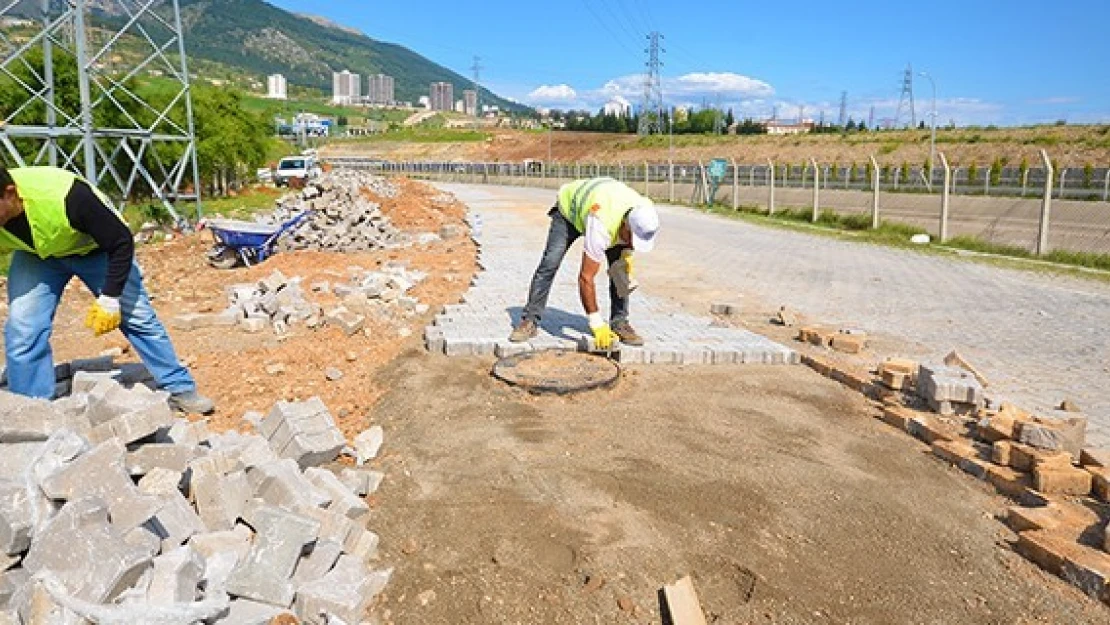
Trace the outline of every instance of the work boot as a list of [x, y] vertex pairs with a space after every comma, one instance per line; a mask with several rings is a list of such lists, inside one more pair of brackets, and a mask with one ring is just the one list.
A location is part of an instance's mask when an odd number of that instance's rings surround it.
[[210, 399], [201, 395], [195, 391], [176, 393], [171, 395], [168, 401], [170, 406], [176, 411], [188, 414], [194, 414], [207, 415], [213, 413], [215, 410], [214, 402]]
[[513, 330], [509, 338], [509, 342], [518, 343], [527, 341], [538, 335], [538, 328], [535, 322], [526, 318]]
[[644, 339], [638, 334], [627, 320], [620, 320], [612, 322], [611, 328], [619, 337], [622, 344], [630, 346], [640, 346], [644, 345]]

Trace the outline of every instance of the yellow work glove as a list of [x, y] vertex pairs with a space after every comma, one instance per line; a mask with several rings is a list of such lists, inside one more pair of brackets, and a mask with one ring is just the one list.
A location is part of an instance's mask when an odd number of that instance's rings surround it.
[[92, 330], [97, 337], [112, 332], [120, 327], [122, 320], [119, 299], [101, 295], [93, 304], [88, 311], [85, 323], [86, 327]]
[[599, 313], [593, 313], [589, 315], [590, 328], [594, 336], [596, 350], [610, 350], [619, 339], [619, 335], [614, 332], [609, 325], [603, 321]]
[[630, 282], [634, 281], [634, 256], [632, 250], [625, 250], [622, 254], [622, 258], [626, 266], [626, 271], [629, 278]]

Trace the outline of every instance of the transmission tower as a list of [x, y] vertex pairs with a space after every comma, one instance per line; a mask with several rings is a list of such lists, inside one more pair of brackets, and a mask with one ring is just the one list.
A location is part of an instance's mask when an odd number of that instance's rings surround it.
[[873, 130], [875, 129], [875, 109], [874, 105], [871, 105], [869, 114], [868, 123], [868, 127]]
[[839, 127], [844, 128], [847, 122], [847, 91], [842, 91], [840, 103], [839, 116]]
[[481, 119], [480, 94], [481, 72], [484, 68], [481, 64], [481, 60], [479, 56], [474, 56], [471, 69], [473, 73], [473, 89], [475, 93], [475, 116]]
[[[197, 219], [201, 215], [199, 175], [189, 76], [179, 1], [151, 2], [147, 0], [35, 0], [0, 4], [0, 77], [21, 92], [22, 104], [0, 112], [0, 162], [15, 166], [54, 165], [77, 173], [122, 202], [136, 194], [150, 194], [159, 199], [179, 224], [184, 221], [174, 207], [174, 202], [194, 202]], [[158, 73], [171, 86], [163, 97], [147, 98], [136, 92], [135, 78]]]
[[910, 121], [910, 127], [916, 127], [917, 123], [916, 119], [913, 88], [913, 76], [912, 65], [908, 64], [904, 74], [902, 90], [898, 107], [895, 118], [895, 126], [897, 127], [902, 119], [903, 110], [908, 106]]
[[664, 131], [663, 124], [663, 100], [661, 70], [663, 66], [660, 55], [666, 51], [660, 46], [664, 37], [659, 31], [654, 31], [647, 35], [649, 45], [646, 51], [648, 55], [644, 84], [644, 94], [638, 128], [638, 135], [660, 134]]

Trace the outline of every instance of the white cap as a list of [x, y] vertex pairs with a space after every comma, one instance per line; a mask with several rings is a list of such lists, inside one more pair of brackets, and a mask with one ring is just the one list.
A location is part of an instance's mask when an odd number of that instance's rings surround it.
[[632, 246], [634, 251], [641, 252], [650, 252], [654, 247], [656, 235], [660, 225], [659, 216], [653, 204], [645, 204], [634, 208], [628, 213], [627, 220], [632, 236]]

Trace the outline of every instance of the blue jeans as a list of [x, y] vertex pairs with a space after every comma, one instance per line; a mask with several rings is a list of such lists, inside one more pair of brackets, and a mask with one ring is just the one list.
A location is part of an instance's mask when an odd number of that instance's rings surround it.
[[[5, 342], [9, 391], [30, 397], [51, 399], [55, 392], [55, 375], [50, 341], [54, 316], [64, 289], [75, 275], [95, 294], [99, 293], [107, 272], [107, 256], [104, 252], [88, 255], [43, 260], [32, 254], [16, 250], [13, 255], [8, 280], [9, 315], [5, 330]], [[122, 319], [121, 331], [133, 346], [161, 389], [174, 393], [194, 391], [197, 385], [188, 370], [179, 362], [165, 328], [157, 317], [142, 283], [142, 277], [138, 264], [134, 264], [120, 299]]]
[[[574, 242], [582, 235], [556, 207], [549, 212], [551, 223], [542, 259], [532, 279], [527, 303], [522, 314], [522, 320], [529, 320], [538, 325], [546, 308], [551, 288], [559, 268], [567, 252]], [[611, 307], [611, 322], [627, 321], [629, 312], [628, 298], [620, 296], [611, 278], [609, 278], [609, 292]], [[620, 260], [623, 249], [620, 245], [606, 251], [608, 266]]]

